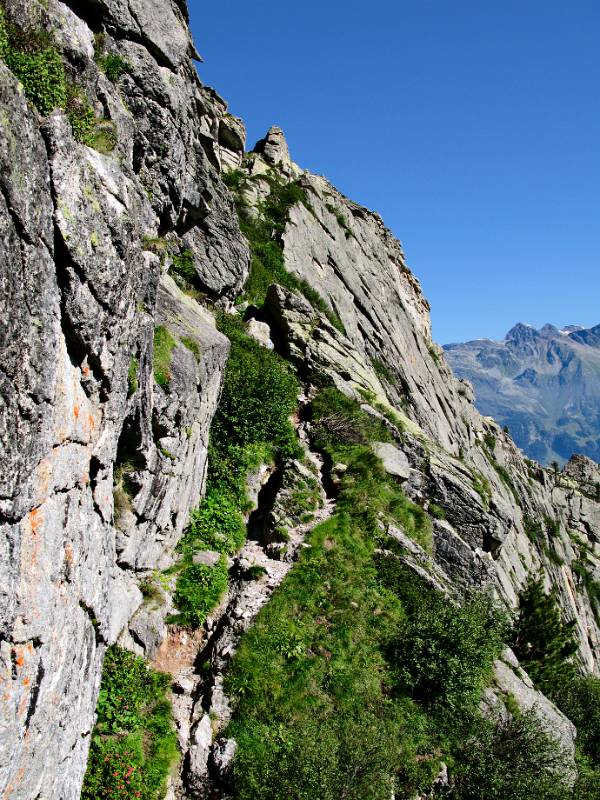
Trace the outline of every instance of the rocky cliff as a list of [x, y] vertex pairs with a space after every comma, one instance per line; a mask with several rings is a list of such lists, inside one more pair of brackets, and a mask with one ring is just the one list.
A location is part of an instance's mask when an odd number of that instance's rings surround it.
[[599, 461], [600, 453], [598, 443], [600, 396], [600, 328], [584, 329], [579, 326], [570, 326], [560, 330], [549, 323], [539, 330], [521, 323], [511, 329], [503, 341], [480, 340], [445, 346], [446, 357], [457, 375], [470, 381], [475, 389], [477, 407], [483, 413], [508, 426], [514, 439], [528, 456], [547, 465], [556, 460], [562, 465], [576, 452]]
[[[273, 127], [252, 153], [244, 154], [244, 126], [198, 78], [182, 0], [4, 1], [0, 27], [2, 312], [5, 323], [0, 334], [0, 522], [2, 529], [0, 791], [14, 800], [80, 797], [106, 648], [117, 642], [173, 676], [173, 698], [182, 764], [168, 781], [171, 798], [224, 793], [237, 743], [224, 732], [233, 714], [224, 680], [240, 639], [289, 572], [314, 525], [332, 516], [346, 465], [332, 463], [316, 436], [311, 404], [322, 387], [333, 387], [381, 429], [373, 448], [380, 475], [412, 502], [432, 540], [416, 544], [401, 527], [380, 520], [408, 568], [449, 597], [463, 587], [491, 586], [507, 607], [515, 609], [530, 574], [539, 574], [558, 599], [563, 620], [573, 622], [580, 670], [599, 671], [598, 597], [600, 517], [598, 465], [578, 457], [556, 475], [525, 459], [506, 433], [475, 410], [470, 384], [455, 378], [431, 335], [427, 302], [405, 262], [401, 246], [377, 215], [342, 196], [323, 178], [306, 172], [292, 162], [281, 130]], [[229, 339], [260, 361], [262, 349], [279, 353], [265, 368], [298, 380], [293, 447], [249, 461], [243, 512], [249, 538], [225, 549], [219, 536], [188, 553], [182, 535], [205, 490], [209, 433], [218, 404], [230, 346]], [[572, 758], [575, 729], [507, 654], [497, 663], [490, 705], [511, 694], [524, 709], [537, 706]], [[193, 626], [182, 624], [183, 589], [176, 570], [188, 558], [191, 575], [208, 575], [221, 564], [230, 582]], [[270, 403], [267, 390], [258, 389], [253, 414]], [[333, 416], [327, 424], [339, 430], [346, 424]], [[160, 602], [147, 587], [160, 583]]]

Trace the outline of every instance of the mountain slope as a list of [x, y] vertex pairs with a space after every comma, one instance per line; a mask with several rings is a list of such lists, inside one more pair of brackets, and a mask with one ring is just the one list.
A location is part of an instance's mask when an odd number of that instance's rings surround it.
[[560, 330], [549, 324], [539, 330], [519, 323], [509, 331], [503, 341], [477, 340], [461, 344], [449, 344], [444, 347], [447, 359], [457, 375], [470, 381], [474, 387], [477, 407], [485, 415], [494, 417], [500, 424], [508, 426], [515, 441], [527, 455], [543, 464], [556, 460], [562, 464], [577, 452], [600, 462], [600, 325], [588, 330], [573, 326]]
[[[506, 432], [476, 411], [469, 383], [456, 378], [431, 338], [429, 307], [397, 241], [378, 216], [341, 195], [328, 181], [293, 164], [282, 131], [273, 127], [252, 153], [246, 153], [244, 125], [196, 75], [185, 0], [5, 1], [0, 3], [0, 300], [5, 324], [0, 330], [0, 795], [15, 800], [119, 797], [357, 798], [424, 797], [457, 782], [475, 718], [495, 741], [527, 719], [541, 745], [562, 747], [560, 784], [538, 759], [527, 763], [570, 796], [576, 728], [503, 645], [511, 639], [495, 622], [494, 602], [508, 614], [518, 607], [531, 575], [539, 575], [558, 624], [568, 625], [572, 673], [597, 674], [600, 662], [599, 466], [574, 457], [559, 474], [527, 463]], [[529, 782], [516, 798], [562, 797], [529, 793]], [[473, 709], [471, 721], [461, 718], [465, 698]], [[481, 699], [495, 723], [478, 717]], [[444, 717], [454, 738], [438, 734]]]

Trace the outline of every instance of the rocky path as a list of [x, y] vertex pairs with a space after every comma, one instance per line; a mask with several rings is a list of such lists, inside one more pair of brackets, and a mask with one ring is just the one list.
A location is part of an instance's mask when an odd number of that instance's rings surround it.
[[[260, 611], [291, 569], [303, 547], [309, 547], [305, 540], [309, 532], [318, 524], [331, 517], [335, 509], [335, 500], [327, 497], [321, 486], [323, 504], [314, 513], [312, 519], [290, 529], [285, 547], [262, 544], [250, 538], [230, 563], [230, 588], [220, 605], [210, 616], [202, 630], [193, 632], [173, 627], [155, 665], [173, 675], [173, 704], [182, 756], [182, 771], [172, 782], [166, 799], [219, 797], [237, 746], [235, 742], [219, 736], [231, 718], [230, 704], [223, 687], [225, 673], [243, 634], [251, 627]], [[321, 475], [323, 465], [319, 455], [308, 451], [307, 455]]]

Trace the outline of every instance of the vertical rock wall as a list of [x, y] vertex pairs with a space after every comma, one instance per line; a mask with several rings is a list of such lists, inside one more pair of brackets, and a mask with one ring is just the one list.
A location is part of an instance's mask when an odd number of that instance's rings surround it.
[[[7, 798], [78, 798], [85, 766], [105, 646], [117, 639], [142, 601], [138, 575], [169, 563], [190, 510], [199, 500], [204, 480], [208, 430], [217, 400], [229, 342], [215, 330], [213, 319], [165, 277], [173, 252], [190, 252], [201, 285], [214, 299], [240, 288], [248, 268], [248, 253], [229, 194], [219, 179], [221, 162], [235, 163], [243, 149], [243, 125], [228, 115], [225, 103], [200, 84], [190, 60], [194, 56], [183, 4], [150, 0], [64, 3], [6, 0], [6, 17], [24, 30], [47, 31], [63, 60], [66, 76], [90, 102], [100, 130], [111, 131], [115, 147], [94, 149], [75, 140], [66, 114], [59, 109], [44, 120], [26, 98], [16, 78], [0, 60], [0, 305], [3, 323], [0, 340], [0, 796]], [[167, 326], [175, 341], [168, 388], [159, 388], [152, 376], [154, 326]], [[132, 497], [116, 528], [113, 502], [114, 472], [127, 461]], [[122, 58], [127, 68], [113, 84], [99, 66], [106, 52]]]

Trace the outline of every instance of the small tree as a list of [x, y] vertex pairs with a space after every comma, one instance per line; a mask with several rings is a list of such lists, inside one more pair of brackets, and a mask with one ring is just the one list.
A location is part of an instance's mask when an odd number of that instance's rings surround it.
[[545, 594], [542, 577], [530, 579], [521, 595], [518, 613], [513, 630], [512, 647], [521, 664], [536, 684], [547, 694], [555, 694], [561, 686], [574, 679], [576, 672], [572, 659], [577, 651], [577, 644], [573, 635], [574, 621], [562, 623], [555, 593]]

